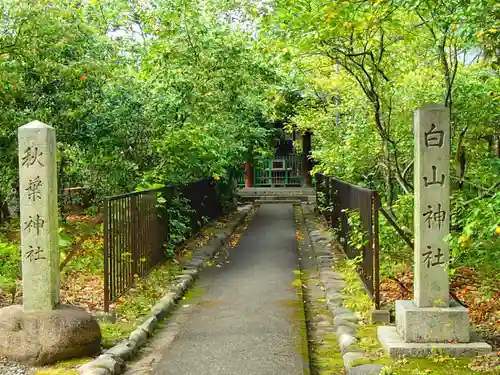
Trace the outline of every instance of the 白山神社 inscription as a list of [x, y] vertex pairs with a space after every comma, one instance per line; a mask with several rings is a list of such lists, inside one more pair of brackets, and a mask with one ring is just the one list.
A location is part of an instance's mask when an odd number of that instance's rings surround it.
[[415, 250], [415, 301], [418, 307], [448, 306], [448, 274], [449, 248], [445, 238], [449, 232], [449, 157], [450, 145], [449, 122], [445, 111], [424, 111], [420, 110], [416, 112], [415, 131]]
[[429, 356], [437, 349], [453, 355], [476, 355], [483, 354], [491, 350], [491, 346], [481, 342], [470, 342], [469, 322], [467, 309], [449, 299], [449, 246], [447, 242], [450, 218], [450, 127], [449, 108], [438, 104], [429, 104], [415, 111], [414, 122], [415, 155], [414, 174], [414, 224], [415, 228], [414, 257], [414, 301], [400, 300], [395, 302], [396, 318], [396, 327], [382, 326], [377, 328], [379, 340], [392, 357], [411, 356]]

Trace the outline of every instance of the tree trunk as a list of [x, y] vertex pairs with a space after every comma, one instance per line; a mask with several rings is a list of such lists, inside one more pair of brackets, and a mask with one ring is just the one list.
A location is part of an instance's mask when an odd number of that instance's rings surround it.
[[384, 169], [383, 173], [385, 189], [385, 193], [388, 206], [392, 213], [393, 195], [392, 176], [388, 137], [387, 130], [385, 126], [381, 111], [378, 101], [373, 103], [374, 105], [374, 118], [379, 134], [381, 138], [382, 146], [382, 151], [384, 162], [386, 166]]
[[387, 167], [384, 174], [385, 192], [388, 206], [392, 211], [393, 197], [392, 174], [389, 149], [389, 143], [385, 136], [382, 140], [382, 144], [383, 154], [385, 161]]
[[10, 220], [10, 213], [7, 202], [4, 198], [0, 196], [0, 225]]
[[496, 154], [499, 159], [500, 157], [500, 135], [498, 135], [497, 138], [497, 147]]

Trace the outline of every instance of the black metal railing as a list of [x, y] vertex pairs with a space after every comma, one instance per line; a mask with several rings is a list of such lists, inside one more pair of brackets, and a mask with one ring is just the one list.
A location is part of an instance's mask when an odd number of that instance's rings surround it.
[[331, 228], [335, 229], [345, 253], [349, 259], [362, 258], [358, 268], [358, 273], [374, 302], [377, 309], [380, 305], [380, 281], [379, 258], [380, 254], [379, 237], [379, 218], [380, 198], [377, 192], [369, 189], [359, 187], [325, 175], [316, 174], [316, 184], [317, 204]]
[[167, 246], [172, 243], [170, 219], [171, 213], [169, 208], [175, 198], [182, 197], [188, 202], [189, 227], [190, 233], [196, 233], [204, 224], [208, 220], [218, 217], [222, 212], [221, 200], [217, 185], [211, 180], [200, 180], [187, 185], [167, 186], [160, 188], [108, 197], [104, 200], [104, 310], [109, 312], [109, 305], [128, 290], [138, 280], [146, 276], [154, 267], [167, 258]]

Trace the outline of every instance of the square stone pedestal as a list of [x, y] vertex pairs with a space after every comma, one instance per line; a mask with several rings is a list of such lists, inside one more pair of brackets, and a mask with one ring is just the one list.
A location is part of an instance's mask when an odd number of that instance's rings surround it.
[[418, 308], [413, 301], [396, 301], [396, 327], [388, 326], [378, 326], [378, 338], [389, 355], [394, 358], [407, 356], [414, 357], [423, 357], [434, 354], [436, 350], [452, 356], [470, 356], [483, 355], [492, 351], [491, 346], [481, 341], [476, 337], [471, 337], [468, 319], [468, 310], [461, 305], [453, 304], [446, 308]]
[[427, 357], [437, 353], [443, 353], [455, 357], [486, 355], [492, 351], [491, 346], [484, 342], [480, 342], [478, 338], [472, 340], [472, 342], [466, 343], [416, 343], [404, 342], [394, 326], [379, 326], [377, 333], [378, 338], [388, 355], [393, 358], [410, 357]]
[[470, 341], [469, 330], [468, 310], [462, 306], [455, 302], [446, 308], [433, 307], [423, 308], [418, 308], [414, 301], [402, 300], [396, 301], [396, 325], [397, 331], [405, 342], [425, 343], [432, 342], [440, 342], [444, 343], [453, 342], [466, 343]]

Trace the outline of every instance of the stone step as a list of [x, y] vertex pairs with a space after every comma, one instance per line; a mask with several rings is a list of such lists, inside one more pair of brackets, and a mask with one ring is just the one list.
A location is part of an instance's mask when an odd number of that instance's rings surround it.
[[255, 204], [278, 204], [282, 203], [295, 204], [301, 204], [301, 200], [287, 199], [276, 199], [272, 200], [268, 199], [257, 199], [256, 201], [255, 199]]
[[282, 200], [291, 201], [313, 202], [317, 199], [316, 198], [315, 196], [306, 195], [298, 196], [295, 195], [291, 196], [281, 196], [277, 195], [275, 196], [241, 196], [240, 195], [239, 200], [243, 202], [255, 201], [255, 202], [259, 200], [264, 201], [277, 201], [275, 200], [284, 201]]

